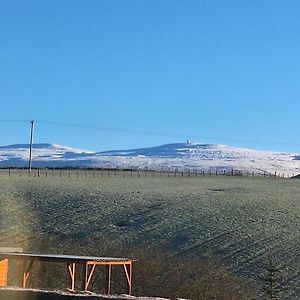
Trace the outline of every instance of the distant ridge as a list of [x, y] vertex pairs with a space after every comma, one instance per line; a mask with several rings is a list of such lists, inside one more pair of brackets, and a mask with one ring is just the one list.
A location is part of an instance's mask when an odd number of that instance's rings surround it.
[[[53, 148], [62, 149], [69, 149], [73, 151], [79, 151], [83, 152], [94, 153], [94, 152], [79, 149], [75, 148], [68, 147], [56, 144], [44, 143], [37, 143], [32, 145], [32, 147], [36, 149], [55, 149]], [[0, 149], [14, 149], [12, 150], [21, 149], [29, 149], [29, 144], [14, 144], [10, 145], [0, 146]]]
[[[15, 148], [13, 149], [18, 148], [25, 148], [29, 149], [29, 144], [11, 144], [13, 145], [0, 146], [0, 149], [10, 149]], [[39, 143], [37, 144], [33, 144], [33, 148], [47, 148], [52, 146], [52, 144], [46, 143]]]
[[[257, 172], [255, 173], [274, 172], [296, 174], [300, 174], [300, 162], [298, 154], [281, 152], [261, 151], [250, 149], [232, 147], [227, 145], [190, 143], [175, 143], [145, 148], [96, 152], [73, 148], [60, 145], [45, 143], [33, 144], [33, 167], [86, 167], [91, 168], [95, 167], [127, 169], [143, 169], [179, 171], [222, 170], [239, 170], [245, 172]], [[28, 163], [29, 148], [29, 144], [13, 144], [15, 145], [0, 146], [0, 167], [26, 167]]]
[[203, 149], [214, 149], [212, 148], [219, 145], [207, 144], [202, 144], [180, 143], [174, 143], [172, 144], [167, 144], [159, 146], [144, 148], [124, 150], [116, 150], [100, 152], [99, 154], [103, 155], [116, 156], [122, 156], [143, 155], [147, 156], [166, 157], [181, 157], [186, 155], [191, 154], [196, 150]]

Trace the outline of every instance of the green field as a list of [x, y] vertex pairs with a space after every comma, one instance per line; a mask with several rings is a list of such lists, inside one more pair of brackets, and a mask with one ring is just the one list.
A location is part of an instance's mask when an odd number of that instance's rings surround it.
[[[111, 250], [122, 245], [122, 255], [127, 256], [126, 249], [145, 247], [162, 250], [178, 257], [196, 258], [217, 257], [229, 271], [243, 277], [255, 290], [260, 284], [259, 276], [267, 260], [271, 256], [279, 263], [282, 287], [286, 287], [281, 299], [298, 299], [300, 291], [300, 182], [296, 179], [277, 179], [249, 177], [182, 177], [152, 176], [136, 178], [117, 176], [104, 176], [100, 178], [37, 177], [15, 176], [8, 177], [6, 173], [0, 176], [0, 246], [17, 246], [29, 251], [38, 251], [77, 254], [92, 254], [100, 256], [107, 251], [106, 246], [108, 242]], [[46, 245], [42, 241], [57, 241]]]

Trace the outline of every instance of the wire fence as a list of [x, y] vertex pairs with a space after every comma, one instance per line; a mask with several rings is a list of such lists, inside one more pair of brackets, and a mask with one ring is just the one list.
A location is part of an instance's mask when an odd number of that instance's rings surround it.
[[282, 173], [276, 172], [272, 173], [268, 172], [250, 172], [232, 169], [230, 170], [220, 170], [180, 171], [161, 170], [159, 171], [152, 170], [130, 169], [59, 169], [55, 168], [51, 169], [47, 168], [35, 169], [30, 170], [23, 168], [6, 168], [4, 169], [0, 169], [0, 176], [13, 177], [51, 178], [89, 178], [116, 177], [133, 177], [137, 178], [146, 177], [190, 177], [213, 176], [215, 177], [220, 176], [227, 176], [253, 177], [276, 178], [293, 178], [295, 174]]

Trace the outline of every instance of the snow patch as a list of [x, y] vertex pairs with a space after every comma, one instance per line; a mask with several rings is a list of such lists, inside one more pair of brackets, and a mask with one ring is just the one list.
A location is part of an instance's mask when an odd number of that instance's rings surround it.
[[[218, 144], [180, 143], [169, 144], [147, 148], [98, 152], [82, 150], [55, 144], [48, 144], [34, 144], [33, 151], [33, 167], [89, 167], [145, 169], [153, 170], [188, 171], [192, 171], [238, 170], [245, 172], [271, 173], [278, 172], [276, 173], [296, 174], [300, 173], [300, 154], [265, 151], [261, 151], [243, 148], [239, 148]], [[28, 163], [29, 150], [26, 144], [7, 145], [0, 147], [0, 167], [26, 167]]]

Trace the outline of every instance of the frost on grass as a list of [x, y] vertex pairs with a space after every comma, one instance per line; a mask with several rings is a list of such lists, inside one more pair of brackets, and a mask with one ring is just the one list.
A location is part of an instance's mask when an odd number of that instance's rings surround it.
[[[216, 257], [231, 272], [244, 278], [249, 285], [255, 288], [260, 284], [258, 275], [262, 273], [264, 263], [270, 253], [280, 262], [284, 271], [287, 285], [291, 287], [286, 297], [300, 285], [300, 261], [299, 257], [300, 239], [300, 187], [297, 180], [289, 180], [254, 178], [199, 177], [195, 178], [169, 177], [125, 178], [120, 177], [86, 178], [10, 178], [2, 176], [1, 180], [0, 193], [1, 208], [0, 217], [0, 241], [1, 245], [23, 247], [26, 251], [104, 256], [113, 254], [127, 256], [131, 250], [143, 247], [158, 249], [176, 257], [194, 258]], [[168, 280], [162, 283], [168, 285]]]

